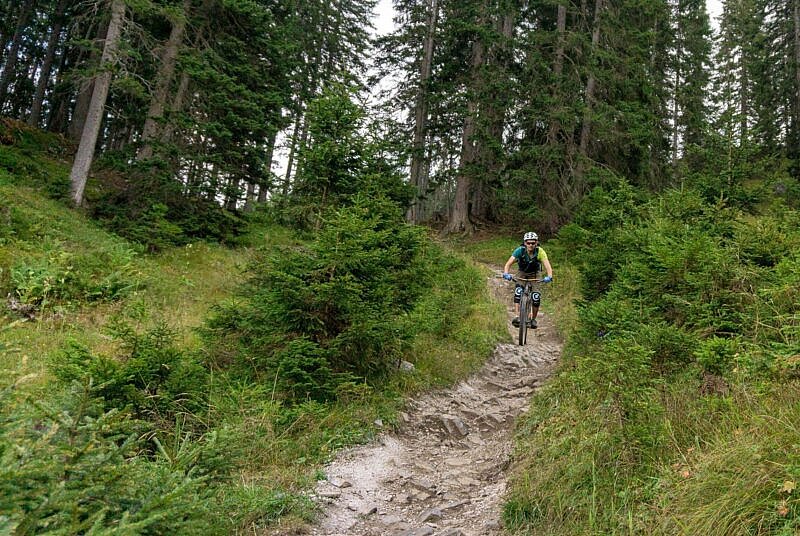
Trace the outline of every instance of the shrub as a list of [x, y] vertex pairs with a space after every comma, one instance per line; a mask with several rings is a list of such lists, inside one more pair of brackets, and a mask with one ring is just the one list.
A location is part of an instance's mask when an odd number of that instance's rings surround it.
[[336, 390], [336, 385], [355, 376], [376, 380], [384, 376], [396, 361], [411, 335], [410, 328], [398, 320], [409, 311], [430, 282], [431, 269], [425, 259], [430, 246], [421, 230], [403, 223], [399, 210], [391, 203], [357, 198], [353, 206], [336, 211], [308, 247], [298, 247], [269, 252], [251, 268], [252, 277], [244, 289], [242, 302], [222, 310], [209, 322], [210, 334], [233, 340], [218, 346], [234, 345], [240, 370], [251, 367], [258, 377], [266, 379], [276, 378], [284, 392], [294, 398], [328, 399]]
[[740, 346], [737, 340], [733, 339], [714, 337], [709, 338], [701, 341], [694, 353], [696, 359], [706, 372], [719, 375], [729, 372], [732, 368]]
[[[126, 162], [123, 169], [115, 170], [111, 168], [104, 170], [110, 177], [94, 190], [87, 190], [87, 202], [92, 216], [113, 232], [143, 245], [153, 252], [171, 245], [182, 245], [198, 239], [216, 240], [222, 242], [235, 242], [246, 229], [246, 221], [242, 216], [223, 209], [217, 202], [198, 195], [188, 195], [184, 192], [182, 183], [174, 179], [169, 170], [150, 163], [138, 163], [132, 166]], [[116, 175], [124, 171], [125, 180]]]
[[21, 302], [43, 309], [55, 303], [67, 303], [73, 301], [113, 301], [125, 296], [140, 285], [134, 271], [133, 262], [134, 252], [126, 247], [112, 248], [79, 254], [68, 251], [58, 242], [50, 242], [43, 255], [24, 255], [10, 268], [9, 289]]
[[[562, 231], [561, 240], [572, 240], [573, 257], [583, 269], [586, 291], [579, 310], [580, 327], [571, 335], [561, 373], [537, 399], [523, 424], [522, 447], [533, 461], [516, 480], [505, 515], [510, 524], [549, 534], [618, 533], [701, 533], [706, 534], [789, 533], [797, 527], [797, 501], [793, 500], [797, 462], [789, 439], [796, 437], [798, 346], [800, 338], [797, 214], [779, 209], [764, 216], [747, 215], [723, 199], [689, 188], [665, 192], [646, 203], [635, 203], [624, 186], [612, 192], [596, 191], [573, 224]], [[736, 202], [751, 210], [755, 206], [741, 197]], [[788, 400], [771, 404], [771, 398]]]
[[45, 401], [28, 399], [7, 385], [0, 392], [0, 510], [0, 527], [19, 535], [44, 533], [66, 534], [106, 533], [157, 534], [226, 534], [211, 512], [210, 494], [203, 479], [192, 476], [192, 471], [175, 470], [141, 455], [145, 427], [123, 411], [105, 408], [105, 404], [95, 396], [94, 384], [90, 381], [83, 384], [73, 382], [67, 392], [51, 392]]
[[114, 358], [94, 354], [84, 347], [73, 342], [54, 360], [51, 367], [55, 376], [63, 382], [93, 381], [97, 395], [103, 398], [107, 408], [132, 408], [138, 416], [167, 418], [177, 413], [195, 413], [203, 411], [206, 394], [207, 374], [199, 359], [195, 356], [179, 349], [173, 344], [174, 335], [164, 324], [142, 334], [137, 334], [127, 325], [117, 324], [112, 332], [121, 343], [121, 355]]

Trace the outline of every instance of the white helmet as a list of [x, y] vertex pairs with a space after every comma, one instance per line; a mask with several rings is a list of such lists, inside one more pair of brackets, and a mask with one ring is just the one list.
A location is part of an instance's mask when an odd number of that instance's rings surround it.
[[537, 240], [538, 242], [538, 235], [534, 232], [526, 232], [524, 235], [523, 241], [532, 240]]

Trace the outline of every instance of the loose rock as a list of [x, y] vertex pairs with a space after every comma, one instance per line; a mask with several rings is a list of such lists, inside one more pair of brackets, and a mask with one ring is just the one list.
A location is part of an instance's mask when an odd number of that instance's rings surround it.
[[[529, 397], [548, 376], [559, 356], [561, 346], [547, 316], [542, 316], [535, 334], [526, 345], [500, 344], [482, 369], [466, 380], [452, 387], [416, 396], [399, 415], [399, 429], [383, 433], [373, 443], [340, 453], [335, 461], [326, 468], [329, 482], [320, 482], [315, 495], [324, 513], [319, 525], [309, 528], [309, 536], [501, 536], [502, 530], [499, 522], [506, 485], [505, 471], [512, 454], [512, 435], [515, 419], [529, 410]], [[513, 316], [512, 286], [492, 277], [489, 286], [508, 306], [509, 316]], [[516, 335], [509, 322], [509, 336]], [[270, 536], [285, 536], [277, 531]], [[384, 423], [375, 421], [377, 428]]]

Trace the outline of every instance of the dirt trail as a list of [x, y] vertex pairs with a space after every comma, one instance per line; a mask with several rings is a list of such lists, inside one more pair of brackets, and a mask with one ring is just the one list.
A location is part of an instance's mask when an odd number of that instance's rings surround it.
[[[319, 482], [315, 497], [325, 513], [309, 534], [319, 536], [484, 536], [501, 534], [500, 511], [506, 484], [505, 470], [510, 460], [514, 419], [527, 410], [531, 394], [548, 376], [560, 354], [561, 347], [549, 318], [540, 312], [538, 330], [529, 331], [527, 346], [500, 344], [480, 371], [452, 388], [426, 394], [408, 404], [398, 431], [383, 434], [373, 443], [345, 451], [324, 470], [328, 480]], [[509, 304], [508, 311], [511, 318], [511, 285], [491, 276], [488, 283], [497, 297]], [[509, 332], [516, 334], [509, 321]]]

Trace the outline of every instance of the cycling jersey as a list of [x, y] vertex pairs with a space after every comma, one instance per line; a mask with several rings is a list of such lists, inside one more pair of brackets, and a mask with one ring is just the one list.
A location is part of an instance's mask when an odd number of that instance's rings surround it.
[[535, 274], [541, 271], [541, 262], [549, 259], [544, 249], [539, 246], [535, 247], [532, 255], [529, 254], [525, 245], [522, 245], [515, 249], [511, 256], [517, 259], [520, 272], [528, 274]]

